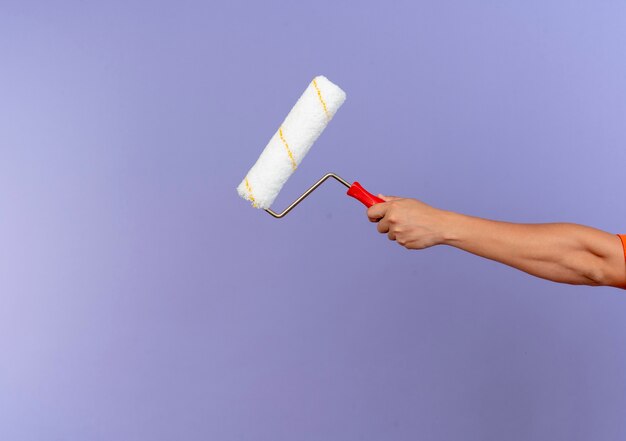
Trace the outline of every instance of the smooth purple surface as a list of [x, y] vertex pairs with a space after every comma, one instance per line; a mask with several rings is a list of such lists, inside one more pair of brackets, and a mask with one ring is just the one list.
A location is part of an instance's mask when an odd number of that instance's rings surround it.
[[322, 73], [347, 90], [347, 102], [279, 196], [275, 208], [281, 209], [327, 170], [361, 182], [369, 191], [417, 197], [436, 206], [491, 218], [530, 222], [565, 221], [584, 223], [613, 232], [626, 232], [624, 178], [626, 159], [626, 4], [622, 1], [472, 1], [340, 2], [112, 1], [0, 1], [0, 440], [302, 440], [626, 440], [626, 296], [618, 290], [555, 285], [446, 247], [410, 253], [377, 234], [357, 202], [346, 197], [341, 186], [329, 181], [284, 220], [275, 220], [240, 199], [234, 189], [312, 77]]

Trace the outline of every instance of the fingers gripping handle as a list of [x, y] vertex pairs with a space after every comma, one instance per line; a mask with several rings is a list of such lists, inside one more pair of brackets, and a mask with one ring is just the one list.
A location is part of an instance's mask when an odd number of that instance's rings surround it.
[[368, 208], [375, 204], [384, 202], [383, 200], [365, 190], [359, 183], [355, 181], [349, 188], [346, 195], [353, 197], [363, 203]]

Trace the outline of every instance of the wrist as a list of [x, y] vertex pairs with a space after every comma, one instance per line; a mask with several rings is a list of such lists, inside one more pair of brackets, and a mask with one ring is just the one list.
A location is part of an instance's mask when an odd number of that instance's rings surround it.
[[440, 244], [454, 246], [461, 242], [462, 238], [462, 227], [466, 216], [450, 211], [442, 210], [440, 214], [440, 223], [439, 221], [441, 241]]

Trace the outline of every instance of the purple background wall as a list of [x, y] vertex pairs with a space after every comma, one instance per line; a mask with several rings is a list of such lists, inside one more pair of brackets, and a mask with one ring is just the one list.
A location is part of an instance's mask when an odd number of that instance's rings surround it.
[[572, 221], [626, 233], [624, 194], [626, 90], [626, 4], [621, 1], [474, 1], [340, 2], [132, 1], [2, 1], [0, 13], [0, 440], [622, 440], [626, 438], [626, 296], [617, 290], [555, 285], [446, 247], [410, 253], [377, 234], [359, 205], [330, 182], [281, 222], [239, 200], [234, 189], [311, 78], [322, 73], [346, 89], [349, 99], [280, 195], [275, 207], [282, 208], [325, 171], [335, 171], [377, 192], [418, 197], [436, 206], [491, 218], [530, 222]]

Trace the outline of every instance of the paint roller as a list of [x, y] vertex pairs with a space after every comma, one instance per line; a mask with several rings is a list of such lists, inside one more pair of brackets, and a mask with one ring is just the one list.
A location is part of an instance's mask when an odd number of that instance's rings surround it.
[[285, 183], [295, 170], [346, 99], [346, 94], [342, 89], [323, 76], [318, 76], [313, 79], [270, 140], [258, 159], [237, 188], [239, 195], [252, 203], [254, 207], [263, 209], [275, 218], [282, 218], [318, 187], [329, 178], [333, 178], [348, 188], [347, 195], [354, 197], [368, 207], [384, 201], [368, 192], [357, 182], [350, 183], [334, 173], [327, 173], [284, 210], [278, 214], [269, 208]]

